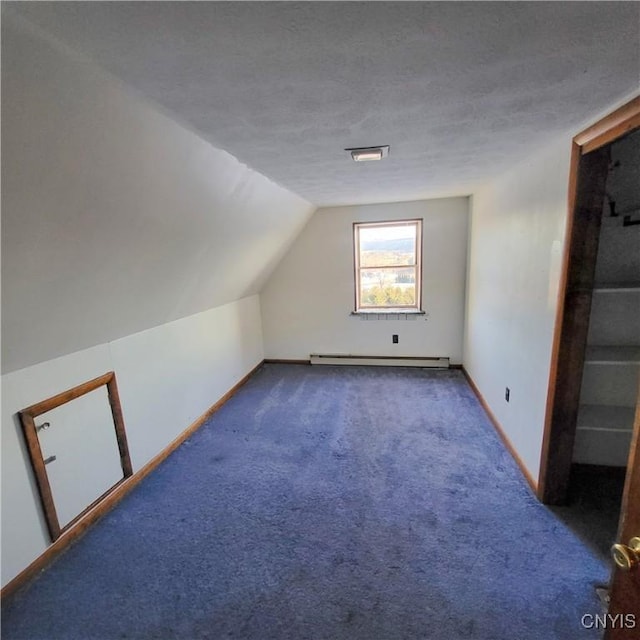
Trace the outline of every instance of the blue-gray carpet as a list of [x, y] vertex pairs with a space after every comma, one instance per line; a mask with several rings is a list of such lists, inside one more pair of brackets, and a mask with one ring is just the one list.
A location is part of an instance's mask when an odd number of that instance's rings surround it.
[[190, 639], [392, 640], [398, 639], [567, 640], [597, 638], [598, 633], [580, 628], [583, 613], [602, 613], [593, 586], [607, 580], [607, 567], [555, 515], [535, 500], [459, 371], [431, 371], [399, 368], [321, 367], [270, 364], [263, 367], [214, 417], [70, 550], [27, 587], [3, 604], [2, 638], [35, 640]]

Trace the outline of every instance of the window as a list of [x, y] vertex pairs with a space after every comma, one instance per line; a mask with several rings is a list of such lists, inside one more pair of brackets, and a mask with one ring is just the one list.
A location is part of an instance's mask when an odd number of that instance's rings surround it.
[[371, 223], [354, 223], [355, 288], [356, 312], [378, 312], [383, 311], [416, 312], [421, 310], [421, 273], [422, 219]]

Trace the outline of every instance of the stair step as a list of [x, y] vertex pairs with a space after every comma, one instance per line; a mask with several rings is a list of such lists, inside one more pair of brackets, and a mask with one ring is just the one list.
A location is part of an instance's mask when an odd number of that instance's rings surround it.
[[581, 403], [585, 405], [597, 405], [635, 407], [638, 395], [638, 386], [640, 374], [640, 366], [631, 362], [631, 367], [628, 362], [622, 362], [622, 367], [618, 361], [608, 360], [596, 360], [585, 364], [581, 388]]
[[616, 283], [596, 283], [593, 289], [593, 293], [599, 294], [614, 293], [640, 293], [640, 283], [634, 282], [618, 282]]
[[635, 411], [633, 407], [598, 405], [589, 405], [585, 404], [580, 406], [578, 415], [577, 424], [578, 429], [594, 430], [594, 429], [610, 431], [632, 431]]
[[632, 435], [631, 431], [615, 431], [578, 429], [576, 433], [573, 456], [574, 463], [624, 467], [627, 463]]
[[593, 345], [587, 347], [585, 357], [585, 365], [640, 365], [640, 346], [633, 345], [617, 346], [607, 346]]
[[599, 345], [640, 345], [640, 286], [638, 289], [624, 288], [611, 288], [594, 290], [590, 315], [588, 344]]

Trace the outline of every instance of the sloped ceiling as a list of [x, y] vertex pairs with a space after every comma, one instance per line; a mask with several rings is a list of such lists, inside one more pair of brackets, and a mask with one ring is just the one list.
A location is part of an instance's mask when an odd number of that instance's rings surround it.
[[314, 206], [198, 137], [125, 89], [120, 82], [85, 60], [53, 45], [21, 20], [3, 15], [2, 32], [2, 370], [8, 372], [110, 341], [258, 293], [275, 265], [313, 212]]
[[[632, 2], [78, 2], [35, 3], [6, 3], [170, 111], [209, 141], [317, 206], [414, 199], [471, 192], [475, 185], [504, 170], [526, 151], [578, 126], [636, 88], [640, 79], [640, 3]], [[344, 147], [391, 144], [391, 154], [384, 162], [354, 164], [347, 159]]]

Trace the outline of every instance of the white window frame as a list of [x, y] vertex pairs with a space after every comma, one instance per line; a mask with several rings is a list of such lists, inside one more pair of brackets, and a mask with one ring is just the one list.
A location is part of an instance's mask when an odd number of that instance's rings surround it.
[[[375, 313], [422, 313], [422, 218], [373, 222], [353, 222], [354, 269], [355, 309], [354, 313], [358, 314]], [[361, 305], [360, 295], [361, 289], [361, 271], [367, 269], [397, 269], [399, 265], [387, 265], [360, 267], [360, 228], [385, 227], [386, 226], [396, 227], [401, 226], [416, 226], [416, 242], [415, 263], [405, 267], [414, 267], [415, 271], [416, 291], [416, 297], [415, 304], [411, 305], [379, 306]]]

